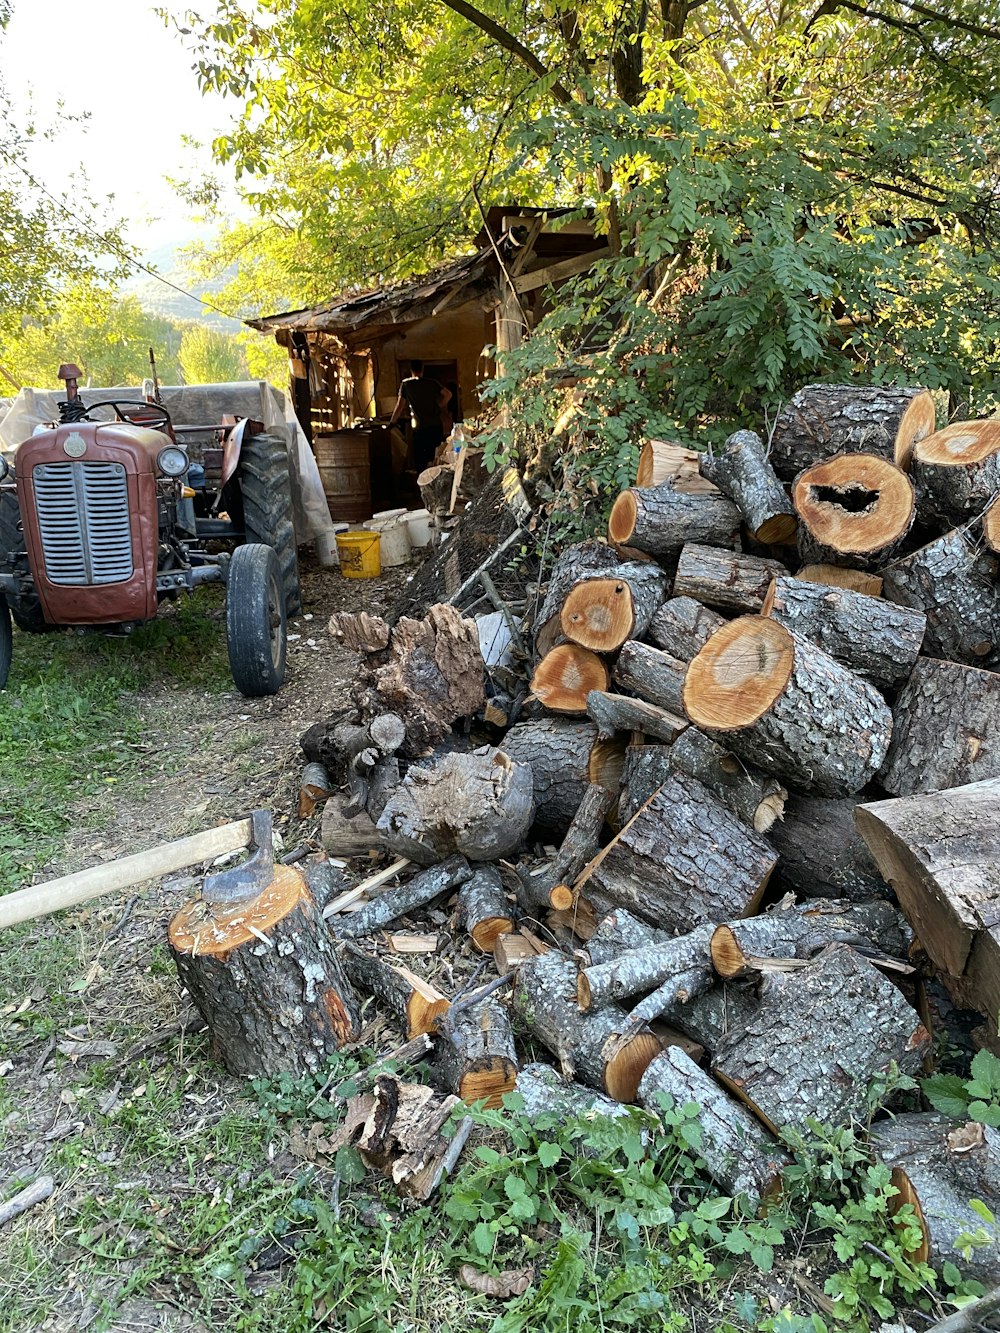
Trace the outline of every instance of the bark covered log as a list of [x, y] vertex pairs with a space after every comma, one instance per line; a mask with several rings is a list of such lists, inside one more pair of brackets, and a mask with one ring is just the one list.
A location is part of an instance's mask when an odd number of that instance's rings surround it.
[[535, 619], [534, 642], [536, 656], [541, 659], [556, 645], [561, 634], [560, 616], [565, 599], [575, 584], [587, 578], [613, 577], [623, 560], [613, 548], [595, 540], [589, 540], [563, 549], [550, 572], [544, 601]]
[[667, 745], [630, 744], [626, 750], [622, 773], [621, 793], [619, 798], [617, 816], [618, 827], [623, 827], [662, 785], [670, 771], [670, 759], [671, 747]]
[[717, 486], [739, 509], [753, 538], [764, 544], [794, 542], [797, 521], [793, 507], [769, 460], [767, 450], [761, 438], [754, 431], [740, 430], [729, 436], [720, 455], [704, 454], [701, 459], [700, 469], [703, 476]]
[[773, 578], [789, 573], [779, 561], [719, 549], [711, 546], [689, 543], [681, 550], [674, 586], [675, 595], [690, 597], [709, 606], [731, 611], [759, 612]]
[[710, 948], [715, 927], [704, 925], [682, 936], [627, 951], [608, 961], [583, 967], [577, 979], [577, 1001], [582, 1011], [600, 1008], [609, 1003], [616, 1003], [663, 986], [670, 978], [676, 982], [678, 1003], [708, 989], [715, 981]]
[[792, 795], [786, 803], [782, 819], [769, 830], [769, 838], [779, 855], [778, 870], [783, 883], [806, 897], [843, 898], [858, 902], [890, 898], [892, 891], [882, 876], [855, 824], [854, 813], [858, 803], [855, 798], [830, 798]]
[[675, 658], [686, 662], [691, 660], [716, 630], [725, 623], [725, 618], [689, 596], [675, 596], [664, 602], [649, 625], [649, 636], [657, 646]]
[[611, 693], [604, 690], [593, 690], [587, 695], [586, 704], [588, 715], [597, 726], [600, 737], [609, 739], [622, 732], [642, 733], [669, 744], [688, 726], [686, 719], [645, 701]]
[[518, 1067], [513, 1035], [506, 1009], [496, 996], [489, 996], [452, 1016], [450, 1013], [440, 1025], [435, 1068], [444, 1087], [470, 1104], [484, 1100], [487, 1107], [500, 1107], [503, 1096], [514, 1088]]
[[847, 901], [825, 900], [778, 906], [764, 915], [718, 926], [712, 934], [710, 949], [713, 966], [720, 976], [730, 980], [754, 971], [756, 959], [809, 959], [831, 944], [848, 944], [863, 951], [869, 947], [895, 959], [905, 959], [912, 940], [912, 933], [896, 908], [885, 900], [858, 904]]
[[476, 867], [472, 876], [459, 890], [457, 902], [458, 926], [469, 934], [476, 949], [483, 953], [492, 953], [498, 936], [513, 931], [513, 921], [510, 907], [499, 871], [492, 865]]
[[584, 714], [587, 710], [587, 695], [594, 690], [606, 690], [610, 682], [608, 668], [599, 656], [575, 644], [563, 643], [551, 649], [538, 663], [533, 674], [530, 687], [535, 697], [550, 711], [569, 714]]
[[879, 569], [896, 556], [913, 524], [916, 512], [914, 489], [907, 475], [891, 463], [868, 454], [838, 454], [801, 472], [792, 486], [792, 499], [799, 517], [798, 546], [802, 562], [849, 565], [865, 569]]
[[877, 454], [906, 469], [914, 444], [934, 431], [935, 409], [933, 398], [927, 389], [818, 384], [804, 387], [794, 395], [778, 417], [771, 439], [771, 460], [779, 476], [790, 482], [801, 470], [833, 454], [862, 452]]
[[470, 879], [473, 871], [464, 857], [455, 855], [440, 864], [420, 872], [406, 883], [383, 892], [356, 912], [336, 919], [331, 925], [339, 939], [354, 938], [374, 933], [415, 909], [428, 905], [444, 894], [453, 890]]
[[596, 726], [588, 721], [545, 717], [517, 724], [508, 731], [503, 741], [504, 751], [515, 762], [530, 766], [533, 778], [536, 830], [548, 837], [564, 837], [589, 786], [597, 783], [616, 793], [620, 780], [624, 751], [623, 743], [615, 738], [600, 741]]
[[749, 766], [719, 743], [695, 728], [688, 728], [674, 743], [669, 752], [669, 764], [671, 771], [696, 779], [745, 823], [759, 833], [768, 833], [776, 821], [781, 819], [788, 793], [776, 779]]
[[657, 648], [632, 640], [623, 645], [612, 674], [616, 685], [653, 704], [677, 715], [682, 715], [681, 691], [686, 664]]
[[654, 615], [666, 597], [669, 587], [669, 576], [656, 562], [627, 562], [617, 567], [609, 576], [584, 578], [571, 588], [562, 605], [559, 622], [562, 633], [570, 640], [598, 653], [613, 652], [631, 637], [639, 638], [645, 634]]
[[518, 1072], [515, 1089], [523, 1098], [523, 1114], [531, 1120], [537, 1120], [544, 1116], [554, 1116], [561, 1125], [570, 1119], [604, 1117], [618, 1118], [628, 1114], [622, 1103], [575, 1082], [566, 1082], [551, 1065], [532, 1063], [523, 1066]]
[[882, 594], [883, 582], [881, 575], [842, 566], [818, 563], [801, 565], [793, 577], [799, 580], [834, 587], [844, 588], [873, 597], [878, 597]]
[[369, 953], [347, 939], [341, 946], [340, 955], [347, 976], [360, 991], [372, 995], [390, 1012], [409, 1041], [424, 1033], [433, 1035], [437, 1031], [438, 1020], [449, 1010], [450, 1002], [446, 997], [408, 968], [389, 964], [377, 955]]
[[912, 470], [923, 518], [932, 518], [950, 529], [980, 515], [1000, 490], [1000, 422], [993, 420], [963, 422], [954, 422], [918, 443], [913, 451]]
[[609, 521], [609, 538], [613, 542], [655, 555], [666, 555], [676, 551], [690, 541], [733, 546], [739, 529], [740, 515], [735, 505], [720, 494], [702, 495], [680, 494], [668, 483], [656, 488], [631, 488], [623, 492], [614, 503]]

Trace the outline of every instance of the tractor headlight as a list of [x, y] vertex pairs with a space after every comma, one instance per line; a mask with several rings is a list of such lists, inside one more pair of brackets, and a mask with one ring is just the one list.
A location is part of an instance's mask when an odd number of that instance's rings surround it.
[[175, 445], [170, 445], [160, 451], [157, 457], [157, 465], [160, 472], [164, 475], [172, 478], [181, 477], [187, 472], [189, 465], [189, 459], [185, 450]]

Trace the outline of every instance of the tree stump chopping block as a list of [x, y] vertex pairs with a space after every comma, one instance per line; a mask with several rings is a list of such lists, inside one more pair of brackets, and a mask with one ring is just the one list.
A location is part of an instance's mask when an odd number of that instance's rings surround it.
[[518, 1067], [511, 1026], [505, 1006], [494, 996], [490, 996], [441, 1023], [435, 1066], [443, 1086], [470, 1104], [481, 1101], [488, 1107], [500, 1107], [504, 1095], [514, 1088]]
[[649, 628], [649, 636], [657, 646], [675, 658], [688, 663], [704, 645], [714, 632], [725, 623], [725, 618], [689, 596], [674, 596], [663, 603], [652, 619]]
[[754, 539], [765, 544], [793, 542], [798, 524], [794, 509], [768, 458], [767, 451], [759, 435], [750, 430], [740, 430], [729, 436], [720, 455], [703, 454], [700, 461], [700, 472], [738, 506]]
[[564, 837], [590, 784], [597, 783], [617, 794], [624, 757], [624, 744], [619, 738], [599, 739], [597, 727], [589, 721], [545, 717], [515, 725], [506, 734], [503, 741], [504, 751], [514, 762], [527, 765], [532, 771], [536, 830], [548, 837]]
[[730, 611], [759, 612], [774, 577], [788, 574], [787, 568], [778, 561], [720, 549], [711, 546], [688, 543], [681, 552], [674, 584], [676, 596], [687, 596], [711, 606]]
[[862, 452], [880, 455], [906, 470], [914, 444], [934, 432], [935, 407], [932, 395], [924, 388], [814, 384], [797, 391], [779, 415], [771, 438], [771, 461], [780, 478], [790, 482], [801, 470], [833, 454]]
[[324, 1060], [356, 1037], [360, 1023], [357, 1002], [336, 953], [335, 942], [302, 875], [292, 867], [277, 866], [270, 886], [255, 898], [214, 912], [201, 897], [186, 904], [170, 922], [168, 941], [180, 978], [209, 1028], [211, 1052], [232, 1074], [243, 1076], [298, 1074], [317, 1069]]
[[837, 797], [854, 793], [874, 777], [886, 759], [892, 728], [892, 715], [877, 689], [855, 676], [813, 644], [770, 619], [746, 615], [719, 629], [688, 667], [683, 694], [687, 717], [746, 761], [799, 790]]
[[840, 454], [808, 468], [797, 477], [792, 488], [792, 499], [799, 517], [798, 547], [802, 562], [849, 565], [866, 569], [879, 569], [896, 556], [912, 526], [916, 512], [914, 488], [907, 475], [889, 461], [866, 454]]
[[1000, 422], [993, 420], [954, 422], [918, 443], [913, 450], [912, 470], [922, 517], [933, 518], [949, 528], [961, 525], [981, 514], [1000, 490]]
[[567, 594], [560, 612], [560, 627], [566, 638], [600, 654], [613, 652], [630, 638], [640, 638], [645, 634], [655, 613], [666, 597], [670, 582], [667, 573], [654, 562], [620, 564], [609, 576], [588, 578], [577, 582]]
[[692, 495], [678, 493], [669, 482], [659, 487], [646, 489], [631, 488], [621, 493], [615, 502], [610, 515], [608, 533], [612, 542], [659, 556], [667, 555], [678, 550], [690, 541], [732, 546], [739, 531], [741, 513], [733, 503], [720, 494]]

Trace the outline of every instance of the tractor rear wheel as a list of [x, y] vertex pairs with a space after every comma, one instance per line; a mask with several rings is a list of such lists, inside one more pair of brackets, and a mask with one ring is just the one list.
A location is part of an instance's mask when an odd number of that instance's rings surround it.
[[4, 688], [6, 684], [11, 664], [13, 645], [10, 613], [4, 595], [0, 593], [0, 691]]
[[293, 615], [302, 610], [287, 447], [281, 437], [265, 434], [244, 436], [236, 477], [241, 495], [243, 524], [247, 543], [258, 543], [273, 548], [277, 556], [286, 614]]
[[[0, 567], [9, 559], [11, 552], [24, 550], [24, 540], [20, 524], [20, 512], [16, 496], [10, 492], [0, 493]], [[38, 595], [32, 592], [18, 596], [7, 594], [7, 602], [11, 617], [20, 630], [30, 633], [43, 633], [57, 628], [45, 621]]]
[[287, 623], [277, 554], [270, 546], [249, 544], [237, 548], [231, 558], [228, 571], [226, 612], [227, 644], [231, 673], [235, 684], [243, 695], [250, 698], [276, 694], [284, 682], [287, 644]]

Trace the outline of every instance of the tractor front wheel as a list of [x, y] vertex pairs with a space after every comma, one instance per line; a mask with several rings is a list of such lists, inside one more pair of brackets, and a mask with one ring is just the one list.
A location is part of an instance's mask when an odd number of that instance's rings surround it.
[[259, 543], [273, 548], [277, 556], [287, 615], [294, 615], [302, 610], [287, 446], [280, 437], [265, 434], [249, 435], [244, 436], [236, 478], [242, 504], [243, 525], [247, 543]]
[[287, 624], [279, 564], [275, 551], [270, 546], [249, 544], [237, 548], [231, 558], [228, 571], [226, 615], [228, 656], [233, 681], [245, 697], [258, 697], [276, 694], [284, 682], [287, 644]]
[[0, 593], [0, 691], [5, 687], [10, 669], [13, 648], [11, 619], [9, 609], [4, 595]]

